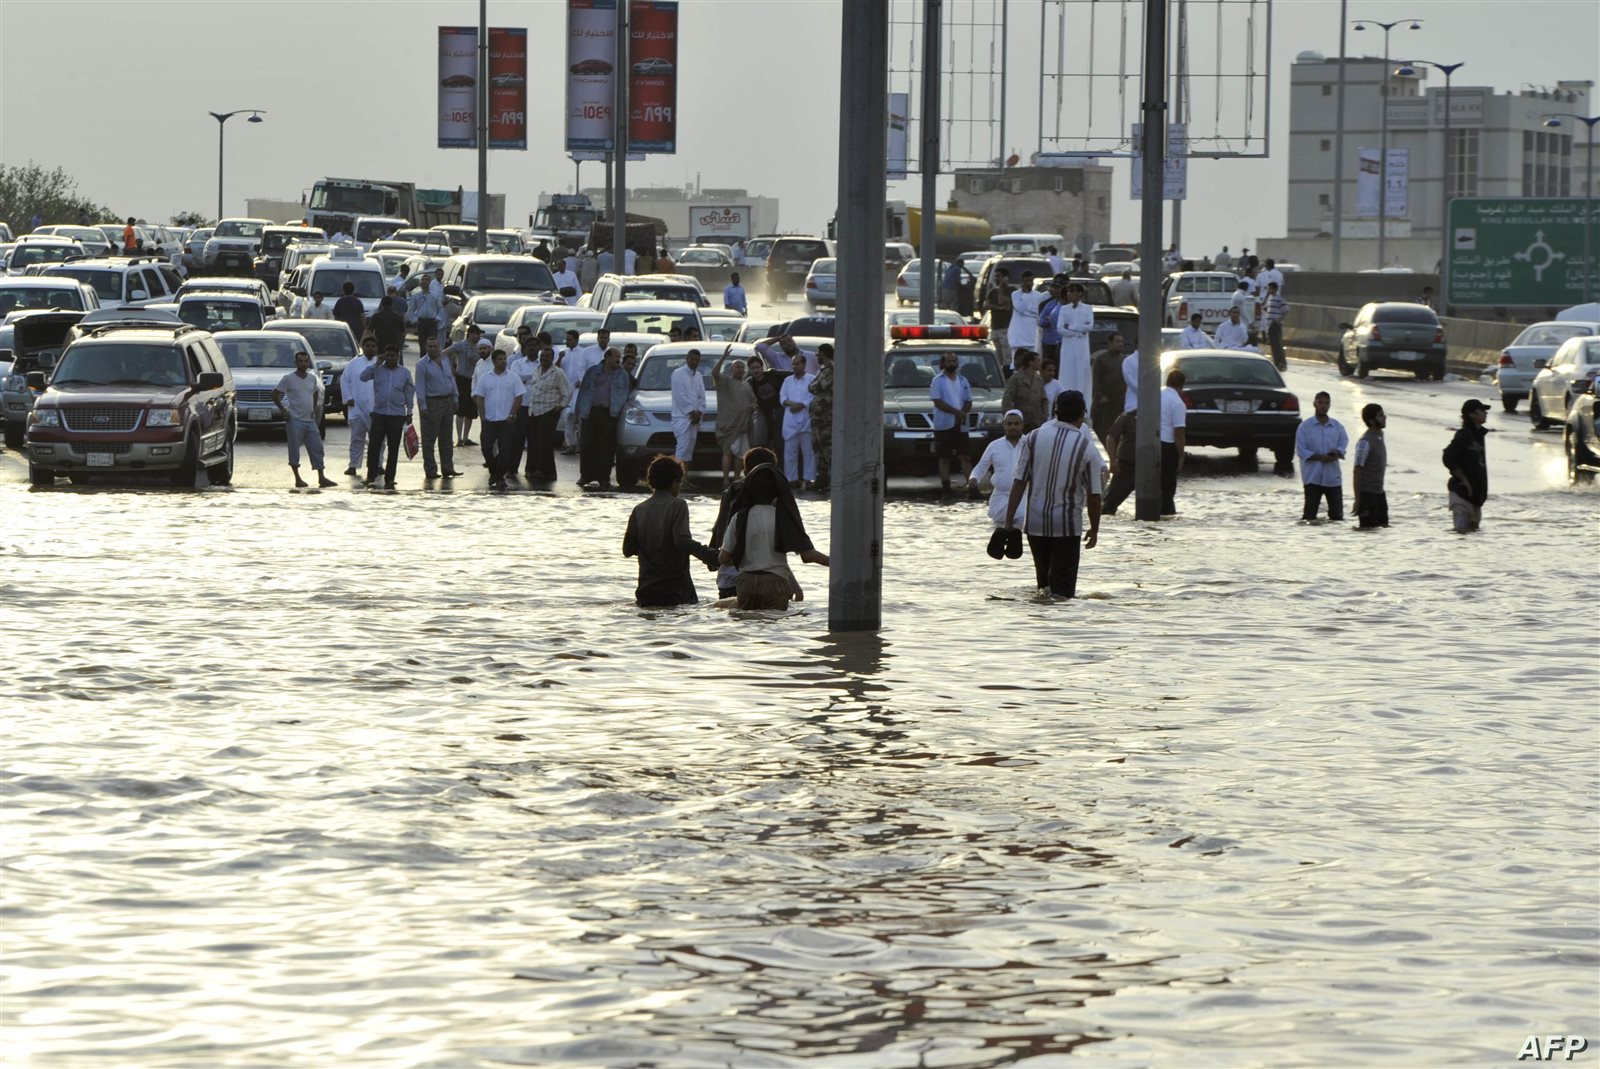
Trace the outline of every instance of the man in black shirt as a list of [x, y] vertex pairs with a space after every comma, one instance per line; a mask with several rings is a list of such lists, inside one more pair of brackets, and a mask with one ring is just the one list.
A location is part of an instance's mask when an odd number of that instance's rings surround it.
[[369, 328], [379, 344], [380, 349], [385, 350], [392, 344], [398, 349], [403, 349], [405, 338], [405, 326], [404, 317], [393, 308], [393, 297], [385, 295], [381, 300], [379, 310], [373, 314], [368, 324]]
[[1455, 532], [1462, 533], [1477, 531], [1481, 522], [1481, 508], [1487, 497], [1487, 473], [1485, 443], [1487, 432], [1484, 427], [1489, 407], [1480, 400], [1470, 399], [1461, 405], [1462, 425], [1442, 454], [1442, 461], [1451, 474], [1447, 485]]

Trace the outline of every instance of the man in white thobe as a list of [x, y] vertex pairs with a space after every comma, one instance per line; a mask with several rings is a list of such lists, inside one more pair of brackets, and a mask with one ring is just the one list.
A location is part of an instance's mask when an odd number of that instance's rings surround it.
[[1239, 308], [1235, 306], [1229, 309], [1229, 319], [1218, 325], [1215, 336], [1215, 348], [1254, 351], [1249, 344], [1249, 330], [1241, 318]]
[[1183, 330], [1180, 340], [1180, 348], [1185, 349], [1207, 349], [1216, 347], [1211, 338], [1204, 330], [1202, 326], [1203, 319], [1201, 313], [1192, 313], [1188, 325]]
[[671, 424], [675, 440], [675, 456], [687, 467], [692, 460], [706, 406], [706, 390], [700, 369], [701, 355], [698, 349], [690, 349], [686, 356], [684, 364], [674, 370], [670, 376], [671, 392]]
[[[1017, 453], [1023, 433], [1024, 419], [1020, 409], [1012, 409], [1005, 413], [1002, 425], [1005, 435], [992, 441], [970, 473], [968, 483], [969, 491], [976, 492], [985, 475], [990, 479], [992, 489], [988, 507], [989, 516], [997, 529], [1004, 527], [1005, 514], [1014, 476]], [[1025, 509], [1025, 503], [1019, 507]]]
[[1057, 374], [1063, 390], [1076, 390], [1085, 397], [1093, 397], [1090, 338], [1094, 322], [1093, 308], [1084, 301], [1084, 290], [1081, 284], [1071, 282], [1066, 288], [1066, 302], [1058, 309], [1056, 317], [1057, 328], [1061, 335]]
[[348, 362], [340, 377], [340, 390], [349, 429], [350, 463], [345, 475], [355, 475], [366, 460], [367, 446], [375, 395], [372, 381], [360, 378], [364, 372], [378, 363], [376, 339], [368, 334], [362, 341], [362, 352]]
[[[581, 383], [588, 369], [601, 363], [609, 343], [610, 332], [602, 328], [596, 332], [594, 345], [571, 347], [561, 356], [560, 365], [570, 381], [576, 384]], [[577, 390], [575, 385], [573, 396], [569, 401], [566, 413], [568, 452], [576, 452], [580, 437], [580, 417], [577, 410]], [[576, 333], [569, 331], [569, 340]]]

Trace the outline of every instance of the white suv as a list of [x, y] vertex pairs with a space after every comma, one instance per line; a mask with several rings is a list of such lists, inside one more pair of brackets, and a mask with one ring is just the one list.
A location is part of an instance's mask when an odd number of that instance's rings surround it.
[[203, 265], [210, 271], [232, 271], [242, 274], [250, 274], [259, 251], [264, 229], [277, 225], [270, 220], [251, 218], [227, 218], [219, 221], [204, 248]]
[[139, 307], [173, 300], [183, 281], [174, 267], [158, 255], [131, 258], [115, 257], [100, 259], [88, 259], [47, 267], [40, 273], [47, 276], [63, 275], [91, 285], [103, 307]]
[[365, 313], [369, 317], [379, 309], [382, 297], [387, 294], [387, 280], [380, 265], [364, 258], [354, 246], [345, 246], [312, 261], [305, 277], [304, 290], [290, 310], [291, 317], [303, 315], [305, 306], [310, 304], [311, 296], [318, 292], [324, 293], [324, 303], [331, 307], [343, 294], [343, 287], [346, 282], [353, 284], [355, 296], [361, 299]]

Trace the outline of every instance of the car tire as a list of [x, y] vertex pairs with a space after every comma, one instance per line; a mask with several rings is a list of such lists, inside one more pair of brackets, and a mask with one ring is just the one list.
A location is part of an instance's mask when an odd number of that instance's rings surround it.
[[1275, 462], [1274, 467], [1275, 474], [1284, 475], [1293, 475], [1293, 469], [1294, 448], [1290, 447], [1282, 447], [1274, 449]]
[[36, 487], [46, 487], [53, 486], [55, 481], [55, 472], [50, 469], [39, 467], [30, 463], [28, 471], [30, 485]]
[[1545, 417], [1537, 394], [1530, 394], [1528, 414], [1532, 429], [1541, 430], [1551, 425], [1552, 421]]
[[1370, 373], [1370, 368], [1362, 361], [1358, 355], [1355, 367], [1355, 376], [1361, 379], [1367, 379]]
[[1511, 413], [1515, 412], [1517, 405], [1518, 398], [1504, 394], [1500, 395], [1504, 412]]
[[1353, 374], [1354, 370], [1347, 361], [1344, 348], [1341, 344], [1336, 360], [1338, 369], [1341, 376], [1345, 377], [1349, 377]]
[[1578, 448], [1577, 437], [1570, 426], [1564, 431], [1564, 449], [1569, 483], [1575, 484], [1592, 482], [1594, 478], [1594, 472], [1586, 470], [1580, 467], [1578, 461]]
[[207, 466], [206, 471], [208, 479], [211, 485], [222, 486], [230, 486], [233, 480], [235, 457], [235, 443], [231, 434], [225, 448], [224, 460], [217, 464]]
[[1242, 464], [1251, 468], [1255, 468], [1259, 466], [1259, 448], [1255, 446], [1240, 446], [1238, 449], [1239, 458]]
[[70, 472], [68, 476], [70, 483], [75, 486], [85, 486], [92, 484], [92, 476], [86, 472]]
[[196, 432], [190, 431], [185, 441], [185, 452], [182, 463], [170, 473], [170, 483], [175, 487], [192, 489], [195, 485], [199, 469], [200, 438]]
[[19, 451], [24, 448], [25, 429], [21, 423], [6, 420], [4, 430], [4, 443], [7, 449]]

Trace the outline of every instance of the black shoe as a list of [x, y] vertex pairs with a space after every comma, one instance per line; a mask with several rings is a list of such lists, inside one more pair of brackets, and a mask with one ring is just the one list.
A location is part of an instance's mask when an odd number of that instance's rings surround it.
[[309, 484], [298, 475], [296, 475], [294, 485], [295, 488], [307, 488]]
[[444, 477], [448, 478], [453, 477], [459, 477], [464, 475], [463, 472], [455, 470], [449, 470], [444, 473]]
[[318, 486], [321, 488], [329, 488], [338, 485], [334, 480], [329, 479], [324, 475], [319, 475]]
[[392, 491], [396, 489], [396, 484], [394, 480], [384, 480], [383, 489]]
[[347, 476], [357, 476], [358, 474], [357, 470], [353, 466], [345, 469], [344, 474]]
[[1007, 537], [1007, 531], [1003, 528], [995, 528], [986, 548], [986, 552], [992, 559], [999, 560], [1003, 558]]
[[1006, 530], [1005, 549], [1005, 556], [1010, 559], [1019, 559], [1023, 552], [1023, 543], [1022, 532], [1020, 528], [1010, 528]]

